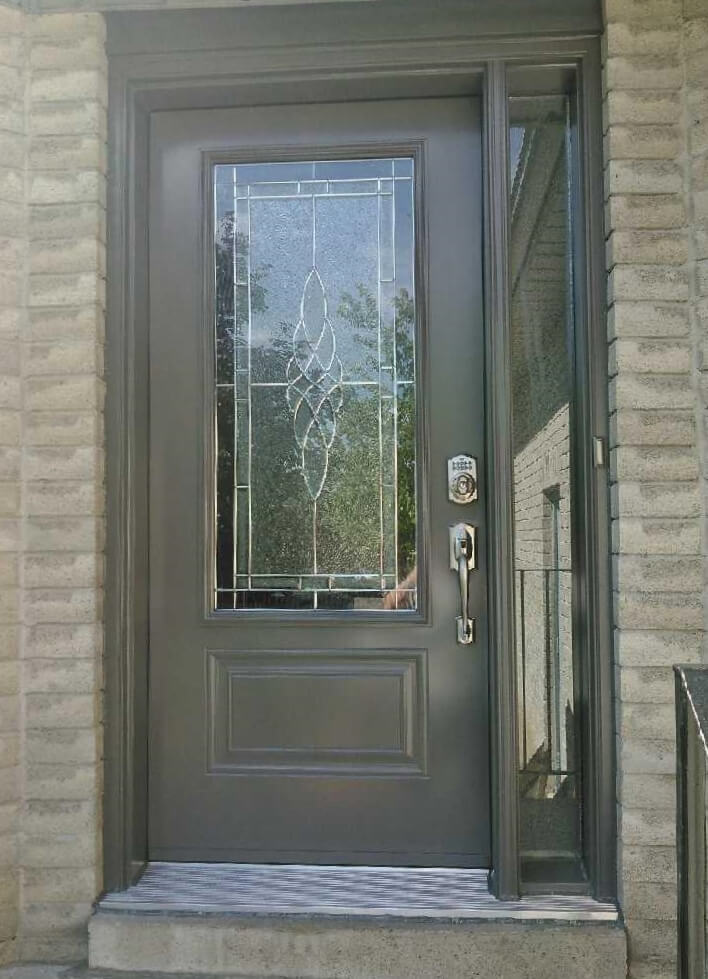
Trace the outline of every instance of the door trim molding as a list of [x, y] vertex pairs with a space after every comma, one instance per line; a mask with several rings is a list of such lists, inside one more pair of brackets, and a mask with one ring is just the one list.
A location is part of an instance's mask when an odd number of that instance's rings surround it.
[[[587, 271], [578, 293], [578, 400], [584, 407], [578, 431], [586, 461], [592, 436], [607, 437], [605, 298], [602, 213], [599, 39], [594, 36], [481, 38], [467, 37], [260, 47], [226, 51], [192, 51], [187, 29], [180, 45], [172, 14], [173, 51], [111, 55], [109, 65], [109, 209], [106, 444], [108, 498], [105, 651], [106, 702], [105, 711], [104, 888], [123, 891], [139, 876], [146, 862], [147, 722], [147, 350], [144, 342], [147, 319], [147, 175], [150, 114], [153, 110], [361, 98], [483, 93], [486, 112], [485, 209], [485, 313], [488, 374], [486, 392], [490, 460], [488, 478], [490, 540], [498, 534], [502, 541], [490, 578], [490, 632], [493, 889], [498, 898], [512, 899], [519, 893], [515, 686], [509, 449], [492, 452], [492, 447], [509, 443], [510, 387], [505, 361], [508, 345], [507, 252], [505, 223], [507, 170], [505, 64], [554, 66], [556, 73], [577, 72], [582, 188], [575, 197], [582, 210], [576, 247]], [[588, 490], [581, 502], [586, 517], [585, 579], [581, 584], [586, 611], [584, 743], [586, 763], [585, 802], [587, 865], [595, 898], [612, 899], [616, 892], [613, 734], [608, 491], [606, 470], [596, 470], [584, 480]]]

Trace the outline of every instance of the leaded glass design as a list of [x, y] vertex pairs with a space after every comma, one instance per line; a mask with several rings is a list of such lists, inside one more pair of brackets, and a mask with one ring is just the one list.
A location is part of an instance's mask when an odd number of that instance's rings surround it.
[[414, 160], [407, 158], [222, 165], [214, 167], [215, 242], [216, 608], [411, 610], [417, 607], [416, 522], [416, 444]]

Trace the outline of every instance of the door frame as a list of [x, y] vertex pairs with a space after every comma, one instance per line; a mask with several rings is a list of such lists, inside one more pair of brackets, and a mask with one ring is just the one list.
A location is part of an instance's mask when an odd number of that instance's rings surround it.
[[[109, 112], [108, 263], [106, 374], [107, 541], [105, 631], [104, 889], [124, 890], [141, 874], [147, 860], [147, 461], [147, 185], [150, 112], [158, 110], [265, 104], [331, 100], [430, 95], [481, 95], [483, 116], [485, 391], [487, 447], [489, 569], [490, 713], [492, 848], [491, 890], [499, 899], [514, 899], [520, 892], [513, 566], [510, 344], [508, 277], [508, 67], [513, 68], [513, 94], [522, 94], [525, 84], [537, 91], [538, 71], [560, 92], [569, 75], [577, 80], [571, 97], [577, 179], [574, 194], [576, 268], [583, 270], [575, 286], [577, 345], [577, 502], [585, 523], [578, 573], [579, 600], [583, 609], [582, 701], [584, 849], [592, 893], [600, 901], [616, 896], [616, 828], [608, 472], [594, 451], [598, 439], [608, 446], [607, 365], [603, 215], [600, 46], [598, 35], [480, 38], [472, 31], [442, 38], [290, 44], [190, 52], [190, 22], [172, 13], [168, 49], [155, 27], [144, 54], [111, 52], [111, 19], [109, 15]], [[228, 32], [241, 11], [219, 11]]]

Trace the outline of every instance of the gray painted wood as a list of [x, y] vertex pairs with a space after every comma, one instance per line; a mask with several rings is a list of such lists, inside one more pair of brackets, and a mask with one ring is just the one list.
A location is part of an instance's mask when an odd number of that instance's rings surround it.
[[[490, 828], [484, 486], [479, 501], [460, 507], [447, 501], [447, 459], [463, 451], [477, 457], [484, 472], [481, 127], [477, 100], [458, 99], [170, 113], [157, 114], [152, 123], [150, 209], [150, 730], [149, 853], [152, 859], [218, 860], [489, 867]], [[418, 359], [421, 442], [418, 457], [420, 531], [418, 576], [423, 614], [334, 612], [209, 614], [208, 553], [201, 516], [214, 511], [210, 493], [202, 490], [208, 470], [210, 383], [203, 380], [210, 318], [202, 305], [204, 200], [200, 193], [204, 151], [281, 160], [285, 152], [305, 160], [357, 155], [385, 157], [421, 144], [418, 298], [422, 318]], [[480, 618], [476, 644], [457, 645], [458, 583], [450, 568], [448, 526], [462, 519], [479, 527], [479, 570], [470, 573], [470, 610]], [[236, 703], [244, 683], [249, 697], [277, 666], [279, 679], [265, 709], [244, 732]], [[397, 763], [386, 734], [394, 717], [412, 739]], [[329, 757], [307, 740], [327, 722]], [[294, 744], [314, 746], [293, 750], [277, 720], [288, 716]], [[403, 693], [390, 683], [396, 670], [410, 674]], [[351, 702], [332, 716], [327, 696]], [[247, 757], [234, 744], [265, 746]], [[292, 697], [301, 697], [299, 723], [289, 705]]]

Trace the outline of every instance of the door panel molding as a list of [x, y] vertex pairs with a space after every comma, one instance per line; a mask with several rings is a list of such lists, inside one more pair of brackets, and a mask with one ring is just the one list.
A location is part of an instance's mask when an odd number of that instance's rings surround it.
[[[146, 54], [112, 54], [110, 61], [109, 124], [110, 153], [107, 369], [107, 448], [108, 518], [106, 618], [105, 888], [123, 890], [141, 873], [146, 854], [147, 534], [147, 355], [146, 344], [147, 304], [147, 172], [150, 113], [156, 109], [269, 104], [340, 99], [478, 93], [485, 88], [487, 112], [501, 112], [501, 65], [561, 65], [578, 73], [584, 188], [577, 198], [583, 210], [582, 245], [589, 286], [580, 298], [585, 341], [580, 397], [586, 407], [581, 436], [607, 434], [604, 316], [604, 266], [602, 253], [599, 43], [597, 36], [479, 38], [465, 37], [329, 44], [264, 46], [254, 49], [189, 52], [189, 19], [180, 30], [172, 14], [171, 51], [160, 51], [160, 16], [143, 39]], [[588, 580], [582, 585], [592, 614], [585, 667], [587, 788], [585, 807], [590, 839], [585, 842], [595, 896], [611, 898], [616, 889], [611, 644], [609, 598], [606, 473], [597, 470], [587, 484], [585, 505], [596, 533], [587, 543]], [[498, 734], [493, 750], [494, 882], [498, 893], [510, 896], [518, 885], [517, 827], [513, 817], [516, 779], [514, 746], [515, 718], [509, 692], [514, 660], [492, 617], [491, 667]], [[501, 120], [495, 118], [488, 129], [486, 206], [490, 222], [502, 221], [499, 204]], [[491, 247], [489, 227], [484, 251], [489, 276], [503, 282], [506, 262], [503, 243]], [[495, 401], [487, 385], [487, 415], [505, 409], [503, 385]], [[495, 327], [491, 292], [487, 298], [487, 339]], [[490, 580], [495, 602], [500, 603], [499, 570]], [[500, 491], [490, 466], [489, 499]]]
[[[380, 776], [425, 776], [427, 771], [427, 650], [370, 649], [343, 654], [320, 650], [206, 651], [208, 772], [251, 775], [261, 773]], [[345, 728], [356, 730], [356, 712], [367, 712], [366, 744], [359, 737], [346, 744], [334, 742], [330, 723], [333, 704], [337, 714], [353, 715]], [[282, 701], [286, 688], [291, 702], [305, 705], [287, 718], [268, 707]], [[310, 744], [299, 724], [305, 717], [311, 726], [314, 717], [318, 744]], [[314, 694], [311, 702], [301, 700], [302, 692]], [[312, 689], [302, 686], [305, 678]]]

